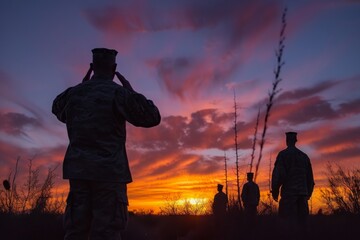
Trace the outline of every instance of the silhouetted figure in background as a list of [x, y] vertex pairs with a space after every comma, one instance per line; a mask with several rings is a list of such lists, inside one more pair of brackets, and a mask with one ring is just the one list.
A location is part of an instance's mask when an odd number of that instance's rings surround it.
[[[69, 140], [69, 145], [66, 152], [63, 165], [63, 179], [69, 179], [70, 187], [64, 219], [65, 235], [65, 240], [76, 239], [121, 239], [120, 230], [126, 227], [128, 215], [127, 185], [132, 179], [125, 147], [126, 135], [126, 121], [136, 126], [143, 127], [152, 127], [158, 125], [161, 119], [158, 109], [151, 100], [147, 100], [144, 96], [134, 91], [130, 84], [116, 69], [116, 59], [117, 51], [103, 48], [92, 49], [93, 61], [82, 83], [69, 88], [56, 97], [53, 103], [52, 111], [60, 121], [66, 124]], [[113, 79], [115, 74], [123, 86], [114, 83]], [[90, 78], [92, 70], [94, 75]]]
[[222, 219], [225, 217], [227, 210], [228, 198], [226, 194], [222, 191], [223, 189], [223, 185], [219, 184], [217, 186], [218, 193], [215, 194], [214, 198], [213, 207], [212, 205], [214, 215], [220, 219], [221, 217]]
[[309, 158], [306, 154], [294, 146], [297, 141], [297, 132], [286, 132], [286, 140], [287, 148], [278, 153], [272, 175], [272, 195], [274, 200], [278, 202], [279, 191], [281, 187], [281, 198], [279, 204], [279, 215], [287, 226], [284, 226], [284, 230], [295, 236], [300, 236], [306, 233], [306, 224], [309, 213], [308, 202], [312, 194], [314, 186], [314, 181], [311, 163]]
[[242, 189], [241, 196], [244, 206], [244, 212], [246, 217], [253, 219], [257, 214], [257, 207], [259, 203], [260, 197], [260, 193], [258, 185], [253, 181], [253, 175], [255, 175], [251, 172], [247, 172], [247, 183], [245, 183]]
[[223, 239], [223, 237], [221, 237], [221, 234], [224, 234], [226, 222], [226, 215], [227, 211], [228, 199], [227, 195], [222, 191], [223, 189], [223, 185], [219, 184], [217, 186], [218, 193], [215, 194], [213, 203], [212, 207], [214, 218], [215, 216], [216, 232], [217, 238], [215, 239]]

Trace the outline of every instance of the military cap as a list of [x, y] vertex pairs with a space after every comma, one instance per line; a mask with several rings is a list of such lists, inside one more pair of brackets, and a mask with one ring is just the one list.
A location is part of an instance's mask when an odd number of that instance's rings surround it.
[[116, 61], [116, 56], [118, 52], [117, 51], [113, 49], [101, 48], [96, 48], [92, 50], [93, 56], [93, 63], [96, 64], [98, 63], [103, 64], [114, 64]]
[[292, 139], [297, 140], [297, 132], [287, 132], [285, 133], [287, 138], [288, 139]]
[[254, 175], [254, 173], [253, 172], [249, 172], [248, 171], [247, 176], [252, 178]]

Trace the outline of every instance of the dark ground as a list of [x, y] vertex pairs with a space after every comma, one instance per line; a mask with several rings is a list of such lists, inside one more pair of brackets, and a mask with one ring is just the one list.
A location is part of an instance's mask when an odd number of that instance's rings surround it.
[[[168, 216], [146, 215], [142, 216], [132, 215], [127, 228], [122, 235], [124, 240], [171, 240], [175, 239], [198, 240], [203, 240], [222, 239], [217, 235], [218, 229], [214, 223], [212, 216]], [[61, 215], [44, 214], [38, 215], [16, 215], [0, 214], [0, 239], [5, 240], [58, 240], [63, 239], [62, 219]], [[340, 240], [353, 239], [359, 239], [360, 235], [360, 216], [310, 216], [308, 224], [308, 234], [306, 239], [332, 239]], [[251, 228], [245, 220], [240, 216], [230, 216], [226, 227], [227, 239], [278, 239], [285, 230], [279, 224], [277, 216], [259, 216], [255, 225]], [[305, 239], [298, 234], [293, 233], [294, 239]]]

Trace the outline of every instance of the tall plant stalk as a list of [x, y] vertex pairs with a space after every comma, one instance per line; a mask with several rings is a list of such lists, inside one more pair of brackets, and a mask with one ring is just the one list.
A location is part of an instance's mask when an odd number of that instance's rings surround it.
[[282, 58], [285, 45], [284, 44], [285, 38], [286, 18], [287, 8], [285, 8], [282, 15], [282, 25], [280, 33], [278, 47], [276, 51], [275, 52], [276, 57], [277, 65], [274, 71], [275, 78], [272, 84], [272, 89], [269, 95], [268, 103], [266, 105], [266, 111], [261, 139], [260, 144], [259, 157], [256, 166], [256, 167], [254, 179], [255, 182], [258, 174], [258, 172], [259, 166], [261, 162], [262, 158], [262, 152], [264, 147], [266, 134], [267, 131], [270, 112], [274, 103], [274, 99], [277, 94], [280, 90], [278, 90], [278, 85], [282, 80], [280, 77], [281, 70], [283, 65], [284, 65], [284, 62]]
[[271, 190], [271, 183], [272, 169], [272, 159], [270, 155], [269, 164], [268, 179], [268, 189], [270, 193]]
[[255, 128], [253, 141], [251, 157], [250, 166], [249, 172], [252, 172], [254, 157], [255, 159], [255, 154], [257, 138], [258, 127], [259, 123], [260, 113], [260, 107], [258, 111], [257, 118]]
[[224, 163], [225, 179], [225, 192], [228, 197], [228, 179], [227, 164], [227, 160], [226, 153], [224, 150]]
[[241, 204], [240, 191], [240, 187], [239, 168], [239, 164], [238, 149], [237, 128], [237, 106], [235, 90], [234, 91], [234, 138], [235, 146], [236, 162], [235, 160], [236, 168], [236, 175], [237, 193], [237, 198], [238, 204], [240, 209], [242, 209]]

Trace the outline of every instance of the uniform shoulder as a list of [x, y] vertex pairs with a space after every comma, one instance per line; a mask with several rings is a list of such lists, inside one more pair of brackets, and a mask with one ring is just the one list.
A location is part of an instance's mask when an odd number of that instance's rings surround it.
[[294, 149], [298, 152], [297, 153], [306, 157], [307, 157], [307, 154], [301, 150], [297, 148]]
[[287, 147], [286, 149], [284, 149], [280, 151], [279, 152], [277, 158], [278, 159], [279, 159], [283, 156], [287, 154], [288, 154], [289, 150]]
[[252, 181], [251, 184], [253, 186], [257, 186], [258, 184], [256, 182]]

